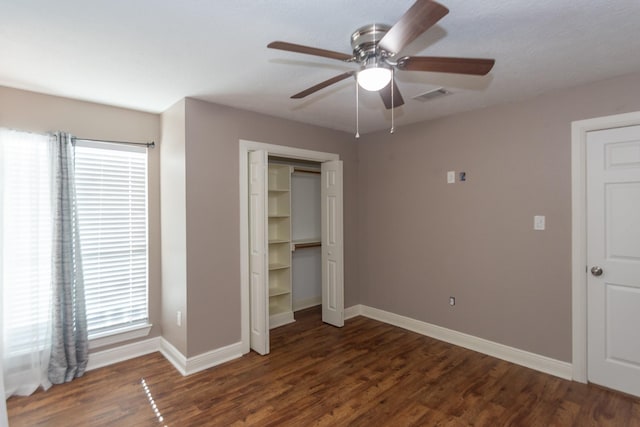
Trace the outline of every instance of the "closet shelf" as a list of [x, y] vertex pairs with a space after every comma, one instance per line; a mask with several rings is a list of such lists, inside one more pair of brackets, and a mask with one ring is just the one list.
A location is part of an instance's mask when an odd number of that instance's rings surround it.
[[271, 192], [288, 192], [291, 190], [287, 188], [269, 188], [268, 191]]
[[[269, 312], [272, 319], [274, 315], [287, 313], [291, 312], [291, 305], [286, 303], [284, 303], [281, 301], [276, 301], [270, 300], [269, 305]], [[274, 326], [270, 326], [270, 328], [272, 327], [276, 327]], [[290, 316], [293, 318], [293, 315]]]
[[272, 297], [280, 295], [285, 295], [290, 293], [290, 290], [289, 290], [285, 288], [270, 288], [269, 291], [269, 297]]
[[287, 264], [273, 263], [274, 264], [269, 264], [269, 270], [276, 270], [288, 268], [291, 266]]
[[289, 240], [281, 239], [271, 239], [267, 242], [270, 244], [276, 244], [289, 243]]
[[294, 173], [304, 173], [321, 175], [321, 170], [320, 170], [316, 168], [296, 167], [294, 167], [293, 170]]
[[288, 218], [291, 216], [288, 214], [270, 214], [269, 213], [268, 218]]

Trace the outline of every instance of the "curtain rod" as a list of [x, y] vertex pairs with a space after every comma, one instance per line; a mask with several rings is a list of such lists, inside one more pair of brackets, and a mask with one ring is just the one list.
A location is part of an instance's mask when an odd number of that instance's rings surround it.
[[119, 144], [130, 145], [135, 145], [137, 146], [142, 145], [147, 147], [148, 148], [154, 148], [155, 146], [155, 141], [148, 143], [124, 141], [104, 140], [92, 139], [76, 137], [72, 137], [74, 140], [78, 140], [94, 142], [102, 142]]

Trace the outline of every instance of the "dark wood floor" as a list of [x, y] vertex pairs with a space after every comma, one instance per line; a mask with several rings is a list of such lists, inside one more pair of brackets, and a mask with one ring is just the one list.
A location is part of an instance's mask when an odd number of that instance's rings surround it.
[[[253, 353], [231, 362], [184, 378], [158, 353], [88, 372], [83, 378], [25, 398], [12, 397], [7, 402], [11, 426], [223, 426], [246, 425], [273, 426], [410, 426], [640, 426], [640, 400], [601, 388], [567, 381], [362, 317], [349, 320], [341, 330], [321, 323], [318, 309], [296, 313], [297, 322], [272, 331], [271, 354], [263, 357]], [[148, 393], [141, 382], [144, 378]]]

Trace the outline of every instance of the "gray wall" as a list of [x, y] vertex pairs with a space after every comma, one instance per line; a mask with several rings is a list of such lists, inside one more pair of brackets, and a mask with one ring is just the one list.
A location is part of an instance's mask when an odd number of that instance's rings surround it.
[[[142, 142], [154, 141], [160, 143], [160, 119], [159, 115], [74, 100], [8, 88], [0, 86], [0, 126], [18, 130], [42, 133], [50, 131], [63, 130], [80, 137], [92, 139], [119, 140]], [[149, 338], [161, 334], [161, 294], [160, 199], [160, 150], [157, 148], [148, 150], [149, 208], [149, 285], [150, 301], [149, 310], [150, 320], [153, 325]]]
[[[358, 258], [361, 302], [367, 305], [564, 361], [571, 359], [571, 121], [640, 110], [640, 73], [540, 96], [528, 101], [479, 110], [410, 126], [398, 127], [394, 136], [384, 132], [364, 136], [358, 144], [359, 171], [358, 180]], [[466, 171], [468, 181], [451, 185], [446, 183], [447, 170]], [[533, 215], [546, 215], [547, 231], [533, 231]], [[449, 307], [448, 296], [456, 296], [456, 307]]]
[[[365, 135], [356, 143], [352, 135], [189, 99], [182, 101], [163, 114], [163, 141], [172, 140], [162, 154], [177, 176], [166, 175], [163, 186], [172, 185], [166, 203], [183, 188], [183, 220], [179, 210], [163, 224], [165, 232], [174, 232], [176, 245], [164, 249], [167, 255], [184, 245], [186, 256], [168, 263], [161, 304], [159, 149], [149, 151], [150, 296], [151, 336], [159, 336], [161, 319], [168, 339], [189, 357], [240, 341], [240, 317], [238, 140], [243, 139], [336, 153], [345, 161], [345, 307], [361, 303], [568, 362], [571, 358], [570, 123], [575, 120], [640, 110], [640, 73], [539, 96], [532, 100], [484, 109], [410, 126], [399, 126], [393, 136], [385, 132]], [[38, 132], [61, 129], [91, 139], [159, 140], [161, 116], [0, 87], [0, 126]], [[445, 176], [447, 170], [467, 171], [468, 181], [447, 186]], [[547, 215], [547, 230], [539, 233], [531, 229], [535, 214]], [[184, 308], [183, 329], [175, 327], [175, 309]], [[449, 295], [457, 296], [457, 305], [452, 308], [447, 304]], [[175, 180], [184, 166], [184, 183]]]
[[188, 357], [241, 341], [240, 293], [239, 140], [241, 139], [339, 154], [344, 163], [345, 257], [345, 306], [358, 303], [357, 250], [356, 230], [357, 216], [356, 180], [357, 176], [356, 145], [352, 135], [195, 100], [186, 99], [186, 196], [187, 288], [188, 324], [187, 339]]
[[[188, 310], [186, 298], [187, 291], [186, 226], [186, 174], [185, 151], [186, 147], [185, 120], [185, 101], [181, 100], [164, 112], [161, 116], [162, 142], [160, 146], [161, 152], [161, 180], [162, 196], [161, 200], [162, 222], [162, 336], [184, 355], [187, 351], [187, 346]], [[181, 326], [177, 324], [177, 311], [181, 312]]]

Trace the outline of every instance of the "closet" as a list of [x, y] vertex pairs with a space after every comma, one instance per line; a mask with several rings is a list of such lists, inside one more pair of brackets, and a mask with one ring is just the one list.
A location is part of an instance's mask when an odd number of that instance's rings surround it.
[[268, 166], [267, 201], [268, 249], [269, 329], [294, 322], [294, 311], [322, 304], [322, 293], [320, 205], [320, 168], [318, 164], [307, 162], [293, 162], [289, 160], [270, 157]]
[[[246, 219], [240, 222], [240, 263], [242, 338], [242, 353], [253, 350], [262, 355], [270, 353], [269, 332], [271, 328], [294, 321], [293, 312], [297, 309], [321, 303], [323, 322], [338, 327], [344, 326], [343, 171], [343, 164], [337, 154], [243, 140], [239, 142], [240, 217]], [[297, 168], [310, 168], [321, 171], [313, 174], [320, 188], [319, 209], [314, 208], [316, 221], [321, 220], [310, 231], [299, 233], [296, 213], [298, 200]], [[298, 287], [299, 279], [310, 278], [320, 279], [320, 293], [314, 284], [309, 292]], [[305, 270], [304, 253], [309, 259], [313, 250], [320, 252], [320, 259], [313, 262], [314, 268]], [[317, 191], [308, 191], [303, 184], [301, 194], [308, 195]], [[302, 215], [308, 220], [311, 215]]]

